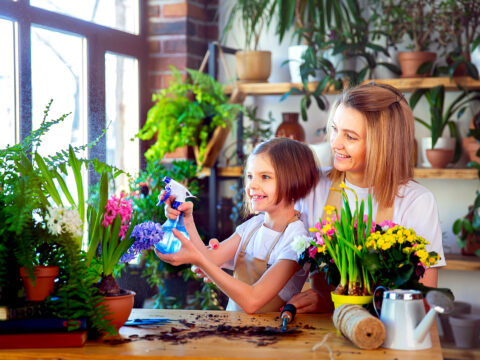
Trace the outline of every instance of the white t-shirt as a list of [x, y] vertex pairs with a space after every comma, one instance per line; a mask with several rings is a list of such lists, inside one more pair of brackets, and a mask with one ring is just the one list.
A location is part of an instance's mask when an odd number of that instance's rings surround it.
[[[298, 257], [295, 251], [291, 248], [291, 244], [295, 236], [300, 235], [308, 235], [303, 222], [298, 220], [289, 224], [285, 231], [281, 236], [271, 253], [267, 264], [270, 266], [283, 259], [291, 260], [296, 262]], [[262, 225], [253, 235], [245, 250], [247, 254], [260, 259], [265, 259], [270, 246], [280, 233]], [[295, 273], [278, 294], [283, 300], [287, 301], [296, 294], [300, 292], [305, 282], [308, 272], [303, 269], [301, 269]], [[236, 233], [241, 237], [241, 241], [237, 249], [234, 259], [234, 267], [240, 251], [247, 237], [254, 228], [264, 221], [264, 215], [260, 214], [252, 218], [240, 225], [236, 228]], [[231, 311], [237, 311], [242, 309], [230, 298], [226, 310]]]
[[[395, 199], [394, 203], [393, 222], [402, 226], [408, 229], [412, 229], [420, 236], [424, 237], [431, 244], [426, 246], [427, 251], [436, 251], [440, 256], [440, 260], [434, 267], [446, 265], [442, 242], [442, 235], [437, 204], [434, 195], [427, 189], [414, 181], [410, 181], [405, 185], [400, 187], [399, 194]], [[307, 196], [296, 203], [295, 207], [301, 214], [300, 219], [305, 223], [307, 227], [313, 227], [323, 215], [323, 208], [326, 204], [328, 196], [332, 183], [326, 174], [329, 169], [322, 169], [320, 172], [321, 179], [313, 191]], [[346, 181], [347, 186], [353, 189], [357, 193], [359, 204], [363, 198], [365, 205], [365, 214], [368, 210], [368, 189], [358, 187]], [[377, 212], [378, 204], [372, 198], [372, 205], [373, 209], [372, 219], [375, 220]], [[349, 204], [355, 204], [355, 195], [350, 191], [346, 191], [349, 202]]]

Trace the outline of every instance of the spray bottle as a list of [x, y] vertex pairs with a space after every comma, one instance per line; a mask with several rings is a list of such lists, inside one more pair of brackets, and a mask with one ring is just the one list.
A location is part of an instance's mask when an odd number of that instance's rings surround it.
[[[158, 251], [164, 254], [174, 253], [180, 250], [181, 246], [180, 240], [173, 234], [172, 230], [175, 228], [185, 236], [189, 240], [189, 236], [185, 228], [183, 219], [184, 215], [182, 211], [179, 216], [175, 220], [169, 219], [162, 226], [164, 233], [163, 238], [155, 246]], [[194, 197], [185, 186], [168, 177], [164, 177], [163, 181], [167, 184], [165, 188], [165, 193], [163, 199], [156, 205], [158, 206], [165, 202], [171, 194], [176, 198], [172, 205], [172, 209], [177, 209], [179, 205], [183, 203], [187, 197]]]

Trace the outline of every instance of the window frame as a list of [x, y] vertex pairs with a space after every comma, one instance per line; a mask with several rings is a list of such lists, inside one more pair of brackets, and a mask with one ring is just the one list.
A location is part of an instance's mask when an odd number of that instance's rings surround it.
[[[31, 32], [31, 24], [47, 27], [51, 29], [77, 34], [86, 38], [87, 48], [87, 106], [88, 120], [87, 125], [89, 142], [97, 138], [102, 132], [106, 125], [105, 84], [105, 54], [109, 52], [133, 57], [138, 59], [139, 77], [139, 128], [143, 127], [148, 109], [149, 101], [147, 81], [148, 77], [148, 60], [146, 2], [139, 0], [139, 35], [132, 34], [51, 11], [31, 6], [28, 0], [19, 0], [15, 1], [4, 0], [0, 1], [0, 17], [17, 23], [18, 35], [18, 98], [19, 136], [21, 141], [32, 131], [32, 111]], [[89, 159], [97, 158], [102, 161], [106, 161], [106, 137], [104, 136], [88, 153]], [[89, 183], [94, 183], [100, 178], [91, 170], [89, 176]], [[143, 151], [139, 151], [140, 161], [140, 166], [144, 167]]]

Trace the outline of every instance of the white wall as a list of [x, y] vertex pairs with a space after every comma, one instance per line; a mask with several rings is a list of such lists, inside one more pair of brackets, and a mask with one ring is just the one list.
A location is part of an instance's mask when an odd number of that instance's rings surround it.
[[[433, 192], [438, 202], [442, 231], [444, 235], [444, 246], [445, 252], [459, 253], [459, 249], [454, 235], [451, 230], [453, 222], [458, 218], [466, 214], [468, 206], [472, 203], [475, 196], [475, 192], [479, 187], [479, 180], [446, 180], [418, 179], [419, 183], [425, 186]], [[477, 279], [480, 273], [473, 273], [441, 270], [439, 280], [440, 286], [452, 288], [458, 300], [471, 302], [480, 311], [480, 283]], [[292, 40], [288, 35], [281, 45], [273, 32], [275, 24], [273, 26], [262, 34], [260, 41], [260, 50], [272, 50], [272, 73], [268, 82], [286, 82], [290, 81], [288, 65], [280, 66], [287, 57], [287, 50]], [[281, 103], [280, 96], [248, 96], [245, 103], [259, 106], [258, 115], [266, 119], [269, 112], [271, 111], [276, 121], [272, 124], [272, 131], [277, 128], [281, 120], [281, 112], [300, 112], [299, 97], [291, 96]], [[320, 142], [323, 138], [316, 135], [316, 130], [325, 126], [328, 113], [321, 110], [313, 103], [308, 112], [308, 122], [301, 122], [306, 132], [306, 143], [313, 144]], [[225, 44], [235, 48], [243, 48], [243, 30], [237, 23], [232, 32], [236, 36], [231, 36]], [[426, 101], [423, 99], [415, 110], [415, 116], [428, 120], [429, 113]], [[220, 15], [219, 22], [221, 30], [225, 20], [225, 9], [231, 6], [233, 0], [220, 0]], [[461, 119], [459, 123], [461, 134], [465, 135], [467, 131], [472, 112], [468, 110]], [[419, 158], [417, 162], [421, 163], [420, 152], [421, 137], [428, 136], [428, 130], [417, 123], [416, 128], [416, 138], [419, 145]], [[231, 73], [234, 74], [235, 68], [234, 56], [227, 56], [227, 60]], [[221, 68], [219, 78], [224, 82], [229, 82]], [[465, 160], [462, 155], [461, 161], [454, 167], [465, 167]], [[458, 93], [453, 92], [448, 94], [447, 101], [453, 99]], [[329, 102], [335, 101], [335, 95], [328, 95]], [[405, 94], [408, 100], [410, 94]], [[232, 137], [228, 141], [233, 142]]]

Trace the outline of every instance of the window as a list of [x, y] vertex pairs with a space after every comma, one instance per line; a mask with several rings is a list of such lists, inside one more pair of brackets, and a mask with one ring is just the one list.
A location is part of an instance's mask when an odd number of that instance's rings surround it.
[[139, 21], [138, 0], [46, 0], [30, 0], [31, 5], [70, 16], [134, 34], [139, 34]]
[[[106, 79], [106, 111], [108, 128], [106, 136], [107, 152], [107, 163], [129, 172], [132, 176], [139, 172], [139, 144], [138, 139], [132, 140], [133, 135], [139, 132], [138, 103], [138, 62], [136, 59], [111, 53], [107, 53], [105, 57]], [[128, 191], [128, 179], [124, 174], [116, 178], [116, 189], [122, 191]]]
[[[146, 116], [148, 103], [146, 90], [147, 52], [145, 27], [140, 20], [145, 10], [146, 2], [135, 0], [19, 0], [15, 1], [0, 1], [0, 117], [3, 126], [0, 135], [0, 147], [26, 137], [32, 128], [37, 128], [43, 118], [43, 111], [48, 102], [53, 99], [49, 118], [54, 119], [66, 113], [71, 113], [63, 123], [54, 126], [42, 143], [40, 151], [44, 154], [51, 154], [70, 145], [80, 145], [96, 139], [101, 135], [108, 122], [112, 123], [110, 130], [88, 153], [88, 157], [110, 162], [134, 175], [139, 169], [139, 143], [129, 141], [139, 129], [139, 119]], [[92, 172], [89, 181], [97, 181]]]
[[0, 134], [0, 147], [5, 147], [16, 143], [18, 133], [16, 124], [17, 112], [15, 99], [16, 93], [15, 46], [15, 23], [11, 21], [0, 19], [0, 49], [3, 49], [0, 53], [0, 116], [2, 127]]

